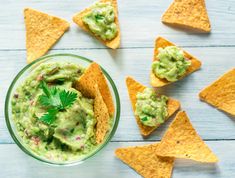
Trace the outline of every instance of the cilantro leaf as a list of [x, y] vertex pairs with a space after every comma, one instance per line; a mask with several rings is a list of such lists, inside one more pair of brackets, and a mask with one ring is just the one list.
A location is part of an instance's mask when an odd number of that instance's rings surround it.
[[105, 17], [102, 15], [97, 14], [96, 16], [95, 14], [95, 17], [96, 21], [101, 20], [103, 20]]
[[50, 97], [51, 93], [45, 81], [43, 79], [40, 84], [40, 86], [43, 90], [43, 91], [47, 97]]
[[148, 119], [146, 116], [140, 119], [143, 121], [147, 121]]
[[47, 124], [50, 124], [54, 122], [56, 118], [56, 114], [58, 113], [58, 110], [54, 109], [49, 109], [46, 114], [45, 114], [41, 117], [38, 119]]
[[60, 109], [61, 105], [59, 94], [59, 93], [58, 89], [54, 87], [50, 88], [49, 88], [45, 82], [46, 81], [42, 81], [41, 83], [41, 87], [44, 93], [44, 94], [39, 96], [39, 100], [40, 104], [46, 107], [55, 108]]
[[62, 91], [59, 93], [60, 99], [62, 106], [63, 109], [65, 109], [71, 106], [72, 106], [75, 101], [77, 97], [77, 93], [72, 92], [63, 90], [64, 91]]
[[56, 118], [56, 114], [60, 111], [64, 110], [72, 106], [75, 101], [77, 98], [77, 93], [69, 91], [63, 90], [61, 90], [55, 87], [48, 87], [48, 86], [45, 81], [41, 81], [40, 87], [41, 87], [44, 93], [43, 94], [39, 96], [39, 103], [43, 106], [47, 108], [47, 113], [45, 114], [40, 118], [38, 119], [40, 120], [48, 124], [49, 124], [53, 123]]

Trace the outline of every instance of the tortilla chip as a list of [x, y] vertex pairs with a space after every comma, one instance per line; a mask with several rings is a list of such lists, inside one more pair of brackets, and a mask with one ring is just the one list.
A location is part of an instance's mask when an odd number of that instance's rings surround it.
[[[201, 62], [196, 58], [190, 54], [185, 51], [184, 50], [184, 55], [187, 59], [191, 61], [191, 64], [184, 75], [181, 77], [179, 78], [181, 79], [188, 75], [197, 70], [201, 67]], [[153, 61], [159, 60], [155, 58], [158, 54], [158, 48], [164, 48], [168, 46], [176, 46], [176, 45], [161, 37], [158, 37], [155, 41], [155, 45]], [[162, 87], [171, 83], [173, 83], [172, 82], [165, 80], [167, 79], [163, 79], [156, 77], [156, 75], [151, 71], [150, 78], [150, 82], [153, 87]]]
[[174, 1], [167, 10], [162, 17], [162, 22], [170, 25], [183, 28], [190, 29], [202, 32], [209, 32], [211, 31], [211, 27], [209, 19], [206, 8], [205, 1], [203, 0], [174, 0]]
[[30, 63], [40, 57], [44, 55], [61, 37], [68, 29], [70, 24], [66, 21], [60, 18], [46, 14], [30, 8], [26, 8], [25, 10], [24, 8], [24, 14], [26, 30], [26, 40], [27, 58], [27, 62]]
[[117, 26], [118, 30], [116, 37], [114, 39], [105, 41], [99, 37], [94, 34], [94, 33], [90, 31], [89, 27], [85, 24], [83, 23], [82, 18], [86, 15], [91, 11], [91, 7], [89, 7], [82, 11], [74, 15], [73, 19], [74, 23], [76, 23], [79, 27], [93, 36], [105, 45], [110, 48], [115, 49], [119, 47], [120, 45], [120, 28], [118, 18], [118, 13], [117, 0], [101, 0], [98, 2], [110, 2], [114, 8], [115, 18], [115, 22]]
[[213, 83], [201, 91], [199, 95], [200, 99], [214, 106], [219, 109], [224, 111], [234, 116], [235, 116], [235, 68], [234, 68], [226, 73]]
[[199, 136], [196, 131], [193, 127], [186, 113], [187, 112], [181, 111], [176, 116], [174, 120], [169, 127], [162, 139], [159, 145], [157, 150], [157, 154], [160, 156], [166, 156], [178, 158], [182, 158], [189, 159], [201, 162], [213, 163], [218, 161], [218, 159]]
[[96, 141], [98, 144], [103, 142], [104, 138], [105, 138], [106, 134], [109, 130], [109, 121], [110, 119], [108, 110], [106, 105], [103, 99], [97, 84], [95, 86], [95, 91], [94, 108], [94, 114], [97, 121], [96, 128]]
[[135, 171], [141, 175], [146, 178], [170, 178], [171, 176], [174, 163], [174, 158], [166, 157], [161, 157], [157, 156], [156, 152], [158, 144], [154, 143], [156, 144], [152, 144], [143, 146], [139, 146], [122, 148], [118, 148], [115, 152], [116, 156], [129, 166], [135, 170]]
[[[126, 83], [128, 90], [129, 95], [132, 105], [133, 110], [135, 113], [135, 105], [137, 101], [136, 96], [138, 92], [142, 92], [146, 87], [136, 81], [132, 78], [131, 77], [127, 77], [126, 79]], [[146, 126], [142, 124], [139, 117], [135, 115], [136, 121], [141, 133], [143, 136], [147, 136], [151, 134], [154, 130], [160, 126], [162, 124], [158, 124], [158, 125], [154, 127]], [[166, 120], [170, 118], [180, 107], [180, 102], [174, 99], [170, 98], [169, 99], [167, 104], [168, 110], [168, 116], [166, 119]]]
[[95, 84], [98, 84], [99, 90], [108, 109], [110, 116], [113, 116], [115, 110], [113, 101], [112, 97], [108, 84], [102, 71], [100, 67], [97, 63], [94, 62], [90, 64], [90, 65], [85, 71], [84, 73], [75, 84], [75, 88], [82, 92], [83, 95], [87, 97], [94, 98], [96, 93]]

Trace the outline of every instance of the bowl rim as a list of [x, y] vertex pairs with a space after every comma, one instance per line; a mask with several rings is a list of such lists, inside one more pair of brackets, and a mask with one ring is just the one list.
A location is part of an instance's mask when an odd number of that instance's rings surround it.
[[98, 147], [93, 151], [89, 152], [85, 157], [78, 161], [68, 162], [69, 163], [63, 162], [52, 162], [37, 155], [29, 151], [31, 149], [28, 149], [19, 141], [12, 128], [8, 111], [9, 109], [9, 103], [11, 99], [10, 96], [12, 91], [15, 84], [18, 80], [24, 73], [25, 71], [35, 64], [39, 63], [44, 60], [48, 58], [60, 56], [60, 57], [64, 56], [65, 57], [73, 57], [86, 62], [90, 63], [94, 62], [94, 61], [82, 56], [77, 55], [68, 53], [59, 53], [55, 54], [51, 54], [47, 55], [41, 57], [29, 64], [28, 64], [22, 69], [18, 73], [14, 78], [9, 87], [7, 93], [5, 101], [5, 106], [4, 110], [5, 114], [5, 121], [9, 132], [14, 141], [23, 152], [24, 152], [28, 155], [42, 162], [50, 165], [59, 166], [70, 166], [77, 165], [82, 163], [89, 158], [90, 158], [95, 155], [107, 145], [111, 140], [115, 133], [117, 129], [120, 118], [121, 107], [119, 94], [116, 86], [114, 82], [110, 76], [105, 70], [102, 66], [100, 66], [106, 78], [109, 82], [113, 91], [115, 97], [116, 105], [116, 117], [112, 119], [114, 119], [114, 123], [109, 133], [110, 134], [106, 136], [106, 140]]

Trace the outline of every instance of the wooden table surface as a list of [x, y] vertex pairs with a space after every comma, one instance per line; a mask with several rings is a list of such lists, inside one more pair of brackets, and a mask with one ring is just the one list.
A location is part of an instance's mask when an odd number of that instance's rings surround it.
[[[0, 3], [0, 65], [1, 69], [0, 78], [0, 178], [7, 178], [99, 178], [120, 177], [125, 178], [140, 177], [137, 173], [114, 157], [114, 149], [121, 146], [138, 145], [159, 141], [167, 128], [172, 119], [162, 126], [147, 139], [141, 137], [133, 115], [125, 84], [125, 76], [131, 75], [144, 84], [149, 86], [149, 73], [153, 52], [154, 41], [158, 34], [183, 47], [201, 60], [203, 64], [201, 69], [188, 77], [160, 90], [165, 94], [180, 100], [182, 104], [182, 109], [186, 110], [194, 126], [200, 135], [219, 158], [220, 162], [216, 164], [202, 164], [192, 161], [176, 160], [172, 178], [196, 177], [205, 178], [235, 178], [235, 119], [199, 100], [198, 95], [199, 91], [225, 72], [235, 66], [235, 0], [206, 0], [207, 7], [213, 31], [209, 34], [201, 34], [183, 31], [169, 27], [161, 23], [160, 18], [172, 0], [118, 0], [119, 16], [122, 37], [120, 48], [114, 51], [106, 48], [94, 39], [79, 29], [71, 20], [72, 15], [81, 10], [94, 1], [90, 0], [5, 0]], [[71, 53], [80, 55], [96, 61], [108, 71], [116, 84], [120, 94], [122, 111], [118, 128], [112, 142], [93, 158], [80, 165], [69, 167], [52, 167], [35, 160], [23, 153], [12, 140], [6, 127], [4, 113], [4, 103], [8, 87], [16, 74], [26, 65], [25, 32], [23, 13], [24, 7], [30, 7], [67, 19], [71, 24], [71, 28], [52, 49], [49, 53]]]

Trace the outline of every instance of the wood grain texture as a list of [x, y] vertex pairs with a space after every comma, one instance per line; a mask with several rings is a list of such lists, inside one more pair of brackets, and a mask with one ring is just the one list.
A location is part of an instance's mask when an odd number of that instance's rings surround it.
[[[200, 90], [209, 84], [226, 71], [235, 66], [235, 60], [230, 56], [235, 56], [235, 48], [220, 48], [184, 48], [202, 61], [202, 68], [196, 72], [182, 80], [161, 89], [160, 92], [170, 96], [180, 101], [184, 110], [186, 110], [194, 126], [202, 137], [204, 139], [235, 139], [235, 119], [199, 100], [198, 94]], [[152, 59], [153, 49], [120, 49], [115, 52], [111, 50], [96, 49], [88, 50], [53, 50], [49, 53], [59, 53], [64, 52], [77, 54], [94, 60], [103, 66], [110, 74], [116, 84], [120, 94], [122, 111], [119, 126], [113, 140], [119, 141], [144, 140], [140, 134], [134, 118], [125, 83], [125, 77], [128, 75], [133, 76], [137, 81], [141, 81], [144, 85], [149, 86], [149, 72]], [[0, 66], [5, 66], [1, 69], [0, 80], [4, 85], [0, 85], [0, 103], [4, 103], [4, 101], [7, 89], [17, 72], [26, 64], [25, 59], [25, 51], [2, 51], [0, 54]], [[0, 142], [5, 143], [12, 142], [6, 129], [3, 112], [0, 113]], [[172, 119], [170, 119], [148, 138], [150, 140], [159, 140], [168, 126]], [[0, 109], [3, 111], [5, 105], [1, 104]]]
[[[212, 29], [211, 34], [200, 34], [187, 32], [166, 26], [161, 21], [161, 16], [170, 4], [172, 0], [148, 0], [147, 3], [142, 0], [129, 1], [125, 0], [118, 0], [119, 14], [119, 18], [122, 37], [121, 42], [121, 47], [153, 47], [155, 37], [159, 35], [163, 36], [177, 44], [184, 46], [204, 46], [235, 45], [235, 34], [234, 30], [235, 24], [235, 0], [215, 0], [206, 0], [207, 7], [211, 23]], [[23, 9], [26, 7], [30, 7], [58, 16], [67, 20], [71, 23], [71, 28], [54, 47], [54, 49], [67, 48], [103, 48], [105, 47], [92, 37], [77, 27], [77, 25], [72, 22], [72, 16], [91, 4], [94, 0], [77, 0], [63, 1], [59, 0], [47, 1], [39, 0], [35, 1], [29, 0], [22, 0], [18, 1], [14, 0], [1, 1], [0, 12], [0, 27], [1, 31], [0, 36], [1, 41], [0, 45], [0, 49], [25, 49], [25, 31], [23, 21]]]
[[[104, 178], [108, 178], [112, 176], [112, 178], [140, 178], [140, 176], [133, 170], [116, 158], [114, 154], [114, 150], [119, 147], [148, 144], [149, 143], [137, 142], [128, 142], [130, 143], [122, 142], [112, 142], [100, 153], [83, 164], [71, 167], [55, 167], [46, 165], [37, 161], [26, 155], [14, 144], [0, 145], [0, 159], [1, 177], [8, 178], [67, 178], [65, 177], [74, 178], [96, 178], [100, 177]], [[229, 178], [235, 177], [234, 157], [230, 155], [234, 155], [235, 145], [235, 141], [222, 141], [218, 142], [210, 141], [205, 143], [212, 149], [221, 161], [217, 164], [203, 164], [192, 161], [182, 160], [177, 159], [174, 167], [173, 174], [172, 178]]]
[[[207, 7], [213, 31], [209, 34], [202, 34], [187, 32], [169, 27], [161, 23], [161, 16], [173, 0], [150, 0], [146, 1], [140, 0], [118, 0], [120, 26], [122, 35], [121, 48], [115, 51], [106, 49], [103, 45], [77, 27], [72, 21], [72, 16], [96, 0], [55, 0], [51, 1], [39, 0], [35, 1], [29, 0], [7, 0], [1, 2], [0, 9], [0, 65], [1, 69], [0, 78], [0, 177], [9, 178], [76, 178], [91, 178], [98, 177], [107, 178], [111, 176], [115, 178], [121, 177], [125, 178], [140, 177], [133, 170], [114, 157], [114, 151], [117, 147], [142, 144], [155, 140], [160, 140], [172, 119], [170, 119], [153, 133], [148, 139], [143, 139], [136, 124], [125, 84], [125, 78], [128, 74], [149, 87], [149, 72], [153, 55], [154, 40], [159, 35], [179, 45], [202, 61], [202, 69], [178, 82], [163, 88], [159, 92], [180, 100], [183, 109], [187, 111], [193, 125], [200, 135], [219, 158], [220, 162], [216, 165], [200, 164], [183, 160], [177, 160], [172, 178], [193, 177], [208, 178], [220, 178], [235, 177], [234, 159], [235, 151], [235, 118], [220, 111], [199, 100], [198, 95], [199, 91], [231, 68], [235, 66], [235, 29], [235, 0], [206, 0]], [[94, 60], [103, 66], [110, 74], [116, 84], [120, 94], [122, 111], [118, 129], [110, 144], [100, 153], [83, 164], [77, 166], [60, 168], [45, 165], [25, 155], [13, 142], [5, 125], [4, 110], [4, 103], [7, 90], [14, 77], [26, 64], [25, 35], [23, 12], [24, 7], [30, 7], [66, 19], [71, 23], [71, 27], [49, 53], [74, 53]]]

